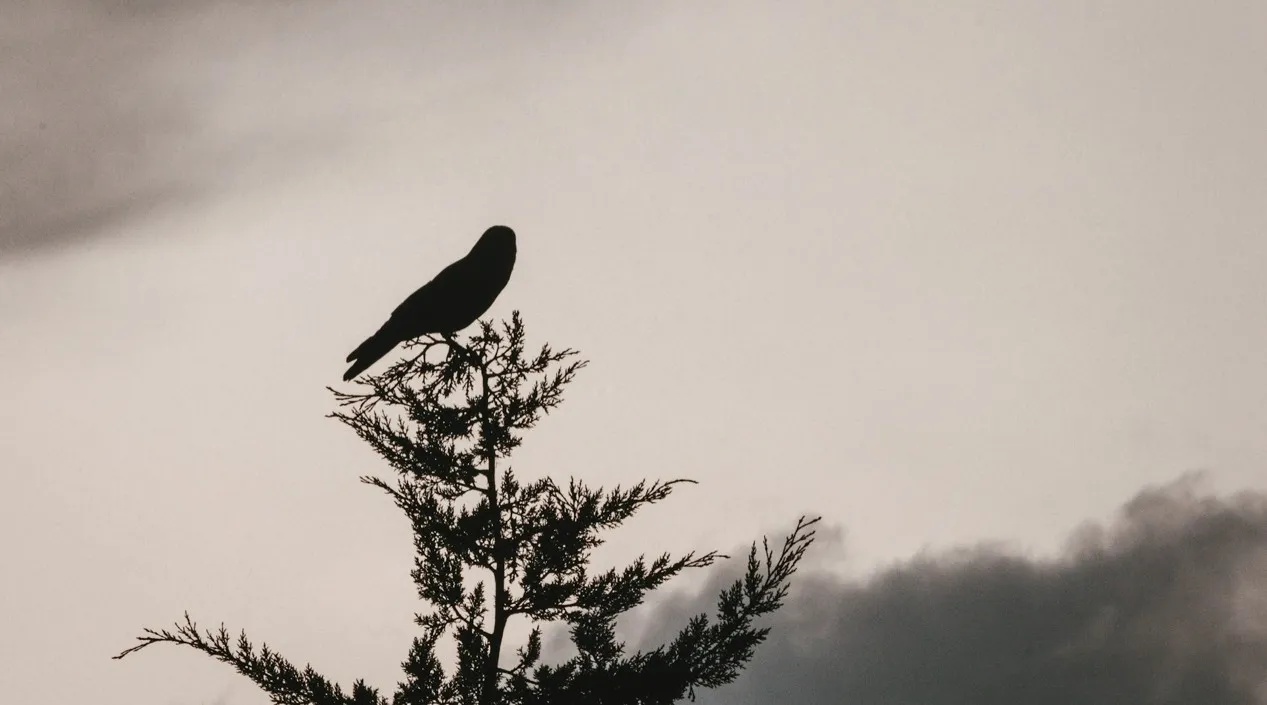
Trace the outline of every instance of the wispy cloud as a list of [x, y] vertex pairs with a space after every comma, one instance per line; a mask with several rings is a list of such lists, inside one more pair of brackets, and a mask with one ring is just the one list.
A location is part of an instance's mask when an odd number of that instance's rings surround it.
[[5, 166], [0, 187], [0, 257], [63, 244], [191, 194], [191, 184], [155, 170], [155, 156], [179, 148], [179, 138], [195, 123], [188, 93], [155, 81], [152, 69], [170, 40], [170, 27], [184, 15], [212, 2], [113, 1], [86, 3], [67, 0], [23, 1], [8, 4], [0, 13], [1, 107], [6, 123], [0, 133], [0, 160]]
[[[581, 47], [626, 32], [620, 21], [637, 13], [583, 12], [571, 5], [472, 3], [461, 7], [391, 0], [355, 5], [316, 1], [298, 4], [271, 0], [19, 0], [0, 8], [0, 183], [0, 258], [63, 246], [109, 230], [126, 221], [169, 206], [181, 206], [233, 181], [237, 169], [264, 165], [298, 173], [305, 159], [332, 151], [347, 136], [373, 132], [383, 115], [416, 120], [400, 104], [436, 96], [446, 83], [479, 85], [480, 72], [497, 65], [500, 75], [523, 63], [569, 60], [560, 42]], [[558, 57], [541, 54], [543, 41]], [[444, 108], [431, 103], [427, 116]]]
[[[740, 680], [726, 688], [699, 694], [699, 703], [761, 704], [804, 703], [1035, 705], [1166, 704], [1255, 705], [1267, 702], [1267, 495], [1250, 492], [1226, 499], [1200, 494], [1193, 478], [1145, 491], [1125, 504], [1112, 526], [1087, 526], [1076, 532], [1065, 554], [1054, 560], [1025, 559], [997, 547], [980, 547], [939, 555], [924, 555], [881, 572], [860, 583], [822, 572], [799, 574], [789, 604], [771, 620], [772, 633]], [[710, 611], [718, 590], [731, 576], [719, 573], [699, 595], [673, 600], [648, 613], [645, 645], [660, 643], [690, 614]]]

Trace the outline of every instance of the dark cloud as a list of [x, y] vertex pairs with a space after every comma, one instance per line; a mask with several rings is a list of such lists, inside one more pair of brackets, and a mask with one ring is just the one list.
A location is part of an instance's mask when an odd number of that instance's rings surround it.
[[192, 194], [194, 182], [163, 171], [164, 158], [180, 151], [182, 139], [195, 123], [188, 93], [156, 81], [153, 69], [171, 40], [171, 22], [210, 3], [107, 0], [16, 0], [0, 10], [0, 109], [6, 121], [0, 133], [0, 257], [61, 245]]
[[[798, 574], [789, 604], [771, 620], [772, 634], [744, 675], [728, 687], [698, 694], [701, 704], [864, 703], [868, 705], [1163, 705], [1260, 705], [1267, 702], [1267, 495], [1246, 493], [1227, 500], [1199, 494], [1191, 477], [1169, 486], [1145, 491], [1125, 505], [1113, 526], [1079, 529], [1064, 556], [1051, 561], [1030, 560], [991, 546], [920, 557], [882, 572], [865, 582], [851, 582], [820, 571]], [[733, 576], [719, 574], [701, 594], [668, 602], [650, 613], [645, 644], [661, 643], [690, 614], [709, 610], [721, 585]]]

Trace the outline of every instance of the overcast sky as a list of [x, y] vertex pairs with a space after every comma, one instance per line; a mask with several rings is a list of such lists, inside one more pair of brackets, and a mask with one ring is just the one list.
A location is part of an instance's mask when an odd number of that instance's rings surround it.
[[[827, 533], [749, 675], [708, 702], [991, 703], [1033, 702], [1048, 684], [1068, 702], [1264, 703], [1267, 408], [1267, 198], [1266, 5], [1260, 2], [889, 2], [697, 3], [484, 2], [199, 0], [0, 0], [0, 435], [0, 555], [8, 579], [0, 600], [0, 690], [16, 702], [262, 705], [255, 686], [201, 654], [162, 647], [111, 662], [142, 626], [163, 626], [182, 615], [239, 629], [347, 684], [359, 676], [390, 691], [414, 629], [409, 528], [359, 475], [388, 471], [350, 432], [326, 417], [347, 354], [408, 294], [499, 222], [518, 231], [517, 271], [489, 316], [522, 310], [531, 343], [576, 347], [592, 362], [513, 459], [517, 473], [569, 475], [604, 484], [683, 475], [700, 480], [616, 533], [599, 558], [608, 565], [645, 551], [729, 548], [788, 529], [800, 513], [823, 514]], [[639, 615], [649, 633], [712, 599], [722, 572], [677, 585]], [[1193, 470], [1206, 471], [1197, 484], [1170, 484]], [[1097, 549], [1085, 522], [1105, 526]]]

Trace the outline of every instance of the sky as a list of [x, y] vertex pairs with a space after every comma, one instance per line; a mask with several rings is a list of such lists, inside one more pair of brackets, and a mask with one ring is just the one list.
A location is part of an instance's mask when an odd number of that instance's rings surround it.
[[[1258, 2], [822, 2], [643, 3], [200, 0], [0, 0], [0, 429], [0, 547], [8, 588], [0, 599], [0, 689], [18, 702], [260, 705], [268, 701], [247, 681], [207, 657], [171, 646], [111, 661], [146, 626], [165, 627], [187, 610], [203, 625], [225, 623], [346, 684], [359, 677], [390, 691], [414, 629], [409, 530], [384, 496], [356, 479], [387, 470], [330, 412], [346, 355], [406, 296], [498, 222], [518, 232], [517, 269], [489, 317], [522, 311], [530, 343], [576, 348], [591, 362], [511, 461], [518, 472], [611, 484], [686, 476], [698, 480], [617, 531], [595, 560], [612, 566], [643, 552], [730, 549], [788, 530], [800, 514], [823, 515], [823, 532], [750, 672], [706, 702], [1002, 703], [1075, 693], [1081, 702], [1267, 703], [1267, 556], [1267, 329], [1260, 323], [1267, 294], [1267, 89], [1266, 6]], [[627, 627], [651, 644], [684, 615], [711, 603], [731, 564], [667, 587]]]

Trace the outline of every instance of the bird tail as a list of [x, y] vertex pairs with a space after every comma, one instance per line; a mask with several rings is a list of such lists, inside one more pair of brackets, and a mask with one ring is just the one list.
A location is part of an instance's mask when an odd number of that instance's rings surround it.
[[364, 371], [392, 350], [398, 341], [394, 340], [389, 336], [384, 336], [380, 330], [365, 340], [347, 357], [346, 362], [355, 362], [343, 375], [343, 381], [349, 381]]

